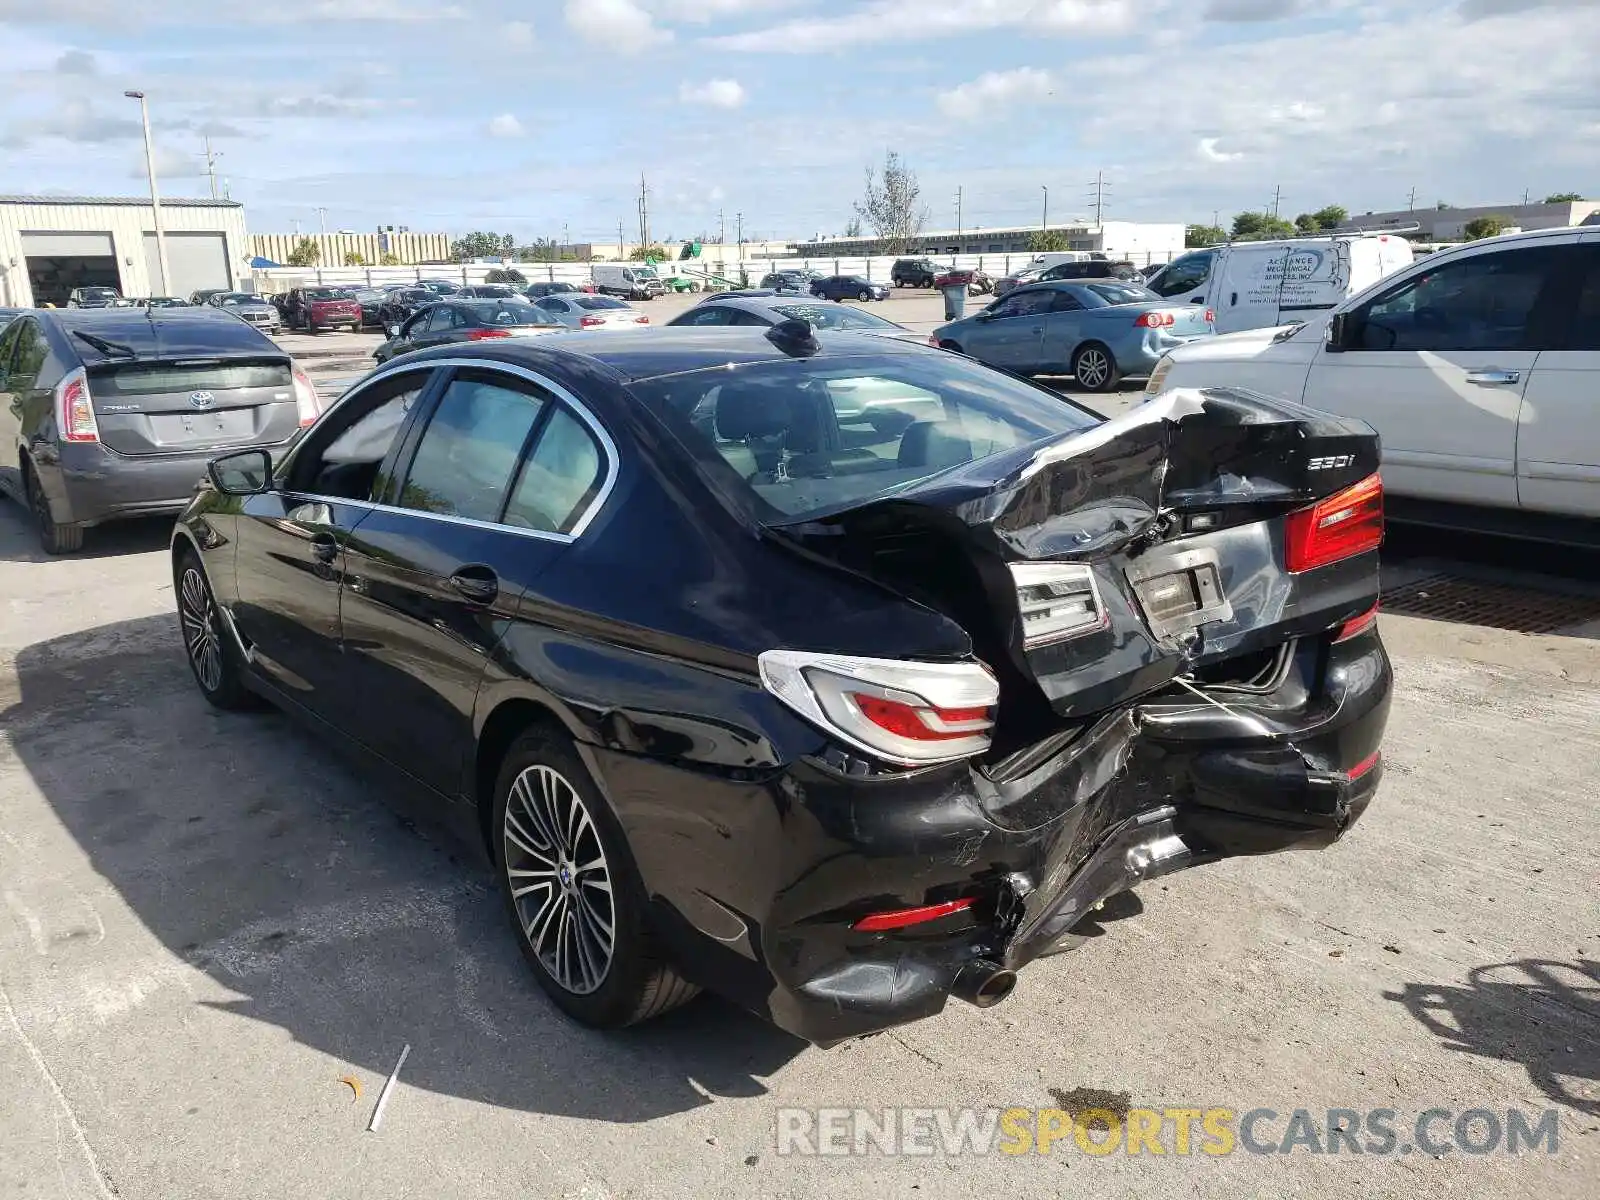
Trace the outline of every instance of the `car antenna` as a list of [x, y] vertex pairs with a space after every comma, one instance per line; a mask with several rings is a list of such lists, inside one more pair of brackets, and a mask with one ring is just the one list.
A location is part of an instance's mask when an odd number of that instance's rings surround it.
[[799, 318], [792, 318], [780, 322], [770, 328], [765, 335], [778, 349], [793, 357], [810, 357], [819, 352], [821, 345], [810, 322]]

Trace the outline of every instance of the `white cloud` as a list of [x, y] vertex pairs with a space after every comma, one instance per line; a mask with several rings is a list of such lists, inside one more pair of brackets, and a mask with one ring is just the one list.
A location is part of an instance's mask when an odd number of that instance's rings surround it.
[[533, 45], [535, 40], [534, 26], [530, 23], [525, 21], [513, 21], [507, 23], [502, 29], [502, 38], [505, 45], [512, 48], [525, 48]]
[[56, 61], [55, 71], [60, 74], [80, 76], [89, 76], [97, 73], [97, 64], [93, 54], [75, 49], [64, 52]]
[[746, 89], [735, 79], [712, 79], [700, 84], [683, 83], [679, 90], [679, 97], [682, 102], [726, 109], [735, 109], [742, 106], [747, 96]]
[[637, 53], [671, 39], [671, 32], [657, 28], [650, 13], [632, 0], [567, 0], [564, 12], [566, 23], [580, 37], [597, 45], [624, 53]]
[[1153, 0], [912, 0], [874, 0], [838, 17], [800, 18], [764, 29], [711, 40], [725, 50], [803, 53], [838, 50], [848, 45], [882, 42], [900, 43], [1000, 29], [1016, 29], [1024, 34], [1117, 34], [1131, 31], [1161, 5]]
[[721, 203], [725, 198], [725, 194], [724, 189], [720, 186], [713, 186], [708, 194], [708, 200], [713, 203]]
[[1197, 147], [1198, 152], [1202, 158], [1215, 163], [1225, 163], [1237, 161], [1246, 156], [1241, 152], [1226, 152], [1219, 149], [1220, 138], [1214, 137], [1200, 138]]
[[500, 138], [515, 138], [523, 135], [524, 129], [520, 121], [513, 113], [502, 113], [491, 119], [488, 124], [487, 131], [491, 137]]
[[[204, 177], [203, 159], [200, 154], [187, 152], [171, 144], [157, 143], [154, 150], [155, 165], [158, 181]], [[130, 168], [127, 174], [130, 179], [147, 180], [146, 162], [142, 151], [129, 158]]]
[[1047, 71], [1025, 67], [1003, 72], [988, 72], [938, 96], [938, 107], [946, 115], [959, 120], [973, 120], [1014, 104], [1042, 102], [1054, 94], [1054, 80]]

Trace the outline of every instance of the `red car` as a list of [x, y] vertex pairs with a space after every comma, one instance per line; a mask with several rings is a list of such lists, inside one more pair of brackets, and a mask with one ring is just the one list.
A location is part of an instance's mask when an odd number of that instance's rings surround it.
[[301, 328], [312, 334], [331, 328], [347, 328], [353, 332], [359, 332], [362, 322], [361, 306], [354, 292], [348, 288], [324, 286], [291, 289], [283, 298], [281, 307], [285, 326], [290, 329]]

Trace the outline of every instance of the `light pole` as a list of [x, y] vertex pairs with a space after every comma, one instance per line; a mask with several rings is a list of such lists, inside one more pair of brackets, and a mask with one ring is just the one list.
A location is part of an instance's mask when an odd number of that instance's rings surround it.
[[159, 274], [159, 286], [155, 293], [164, 296], [168, 294], [170, 276], [153, 151], [151, 130], [145, 92], [129, 90], [124, 93], [126, 98], [135, 99], [140, 103], [148, 177], [153, 211], [154, 230], [157, 246], [157, 255]]
[[1043, 204], [1041, 220], [1041, 233], [1047, 233], [1048, 217], [1048, 187], [1042, 185], [1043, 197]]

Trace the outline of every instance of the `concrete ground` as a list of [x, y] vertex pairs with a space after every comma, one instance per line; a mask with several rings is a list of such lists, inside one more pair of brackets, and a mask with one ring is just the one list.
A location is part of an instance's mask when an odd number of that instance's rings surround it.
[[[565, 1021], [531, 984], [486, 875], [445, 838], [394, 813], [358, 769], [279, 715], [219, 715], [201, 701], [181, 657], [161, 522], [92, 531], [83, 556], [45, 560], [16, 508], [0, 501], [0, 1198], [420, 1197], [1077, 1196], [1594, 1198], [1600, 1150], [1600, 642], [1386, 616], [1381, 624], [1399, 673], [1380, 797], [1346, 840], [1328, 851], [1227, 862], [1148, 884], [1086, 928], [1081, 949], [1033, 964], [1008, 1002], [985, 1012], [954, 1003], [940, 1018], [822, 1052], [710, 998], [621, 1035], [594, 1034]], [[1253, 1155], [1088, 1156], [1067, 1144], [1048, 1156], [778, 1157], [775, 1112], [783, 1106], [1052, 1106], [1097, 1088], [1141, 1107], [1398, 1110], [1400, 1129], [1426, 1108], [1557, 1111], [1557, 1154]], [[1391, 573], [1475, 550], [1433, 538], [1396, 535]], [[364, 1131], [378, 1092], [405, 1044], [412, 1048], [378, 1133]], [[1480, 570], [1562, 568], [1517, 549]]]

